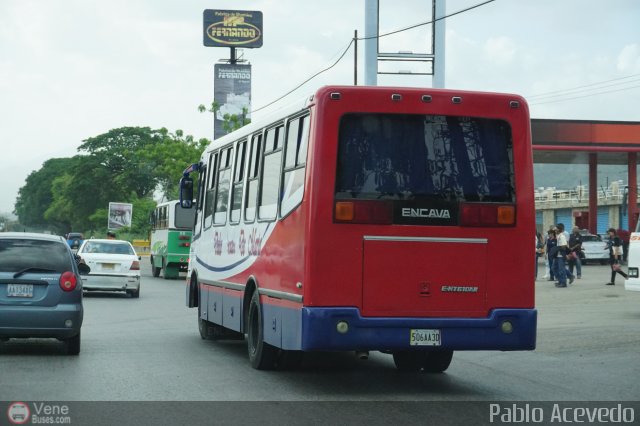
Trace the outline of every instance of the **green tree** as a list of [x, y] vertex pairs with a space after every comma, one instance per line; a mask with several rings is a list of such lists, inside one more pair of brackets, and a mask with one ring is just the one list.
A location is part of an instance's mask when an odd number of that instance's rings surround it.
[[[248, 118], [249, 112], [247, 108], [243, 106], [242, 110], [242, 114], [223, 114], [223, 129], [226, 133], [230, 133], [250, 123], [252, 121]], [[198, 111], [201, 113], [207, 112], [211, 113], [215, 116], [221, 107], [219, 103], [213, 101], [208, 109], [203, 103], [198, 106]]]
[[163, 136], [161, 141], [148, 149], [139, 153], [139, 157], [142, 162], [153, 165], [153, 177], [156, 183], [156, 189], [167, 199], [174, 199], [178, 197], [178, 184], [184, 170], [188, 165], [199, 161], [203, 151], [210, 142], [207, 138], [196, 140], [190, 135], [185, 136], [181, 130], [177, 130], [174, 135], [165, 130], [167, 129], [161, 129]]
[[138, 154], [152, 147], [163, 139], [162, 131], [152, 130], [148, 127], [123, 127], [117, 129], [113, 129], [104, 134], [89, 138], [77, 149], [81, 151], [86, 151], [102, 166], [110, 173], [110, 183], [122, 196], [128, 196], [130, 192], [134, 192], [139, 197], [144, 197], [150, 194], [155, 190], [156, 182], [154, 178], [154, 165], [139, 161]]
[[76, 156], [71, 158], [54, 158], [46, 161], [39, 170], [31, 172], [27, 178], [24, 186], [19, 189], [14, 211], [22, 225], [32, 227], [39, 227], [60, 233], [66, 231], [64, 223], [51, 223], [45, 217], [45, 213], [50, 206], [53, 200], [52, 184], [55, 179], [76, 168], [82, 161], [82, 156]]

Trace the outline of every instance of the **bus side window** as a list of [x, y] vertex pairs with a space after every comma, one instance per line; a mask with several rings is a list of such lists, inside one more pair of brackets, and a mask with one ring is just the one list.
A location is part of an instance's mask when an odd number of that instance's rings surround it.
[[248, 171], [247, 178], [247, 186], [245, 203], [244, 214], [245, 222], [250, 223], [254, 221], [256, 217], [256, 207], [259, 177], [259, 170], [262, 147], [262, 134], [255, 134], [252, 138]]
[[228, 207], [230, 183], [231, 180], [232, 148], [228, 148], [221, 151], [219, 166], [218, 171], [217, 188], [215, 198], [215, 203], [214, 224], [223, 225], [226, 223], [226, 218]]
[[279, 181], [281, 169], [281, 162], [283, 153], [282, 148], [284, 136], [284, 126], [280, 126], [267, 130], [265, 141], [265, 151], [263, 163], [262, 176], [260, 183], [258, 218], [261, 220], [272, 220], [276, 218], [279, 195]]
[[214, 207], [215, 179], [216, 176], [218, 153], [213, 153], [210, 155], [209, 166], [209, 174], [207, 182], [205, 194], [204, 213], [203, 225], [205, 229], [211, 226], [213, 217]]
[[289, 121], [287, 128], [285, 164], [283, 173], [282, 188], [282, 196], [280, 202], [280, 217], [284, 217], [292, 211], [301, 203], [304, 191], [305, 168], [308, 139], [309, 115]]
[[233, 184], [231, 197], [230, 222], [233, 223], [239, 223], [240, 219], [241, 206], [242, 200], [245, 164], [246, 148], [246, 141], [240, 141], [237, 145], [235, 160]]

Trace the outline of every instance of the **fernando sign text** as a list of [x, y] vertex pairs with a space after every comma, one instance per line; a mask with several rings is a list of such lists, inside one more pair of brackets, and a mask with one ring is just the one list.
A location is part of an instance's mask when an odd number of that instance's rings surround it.
[[204, 33], [203, 38], [204, 46], [222, 47], [258, 48], [262, 46], [262, 29], [263, 21], [262, 12], [256, 11], [212, 10], [208, 9], [203, 12]]

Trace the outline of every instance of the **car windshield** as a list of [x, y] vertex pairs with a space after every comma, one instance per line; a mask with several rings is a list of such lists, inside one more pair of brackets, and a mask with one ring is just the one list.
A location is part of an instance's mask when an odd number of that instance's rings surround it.
[[72, 260], [66, 245], [59, 242], [33, 239], [0, 239], [0, 272], [16, 272], [31, 268], [54, 271], [58, 273], [72, 270]]
[[582, 237], [582, 241], [585, 242], [602, 242], [602, 239], [597, 235], [583, 235]]
[[83, 253], [92, 253], [113, 254], [136, 255], [132, 248], [128, 243], [124, 242], [87, 242], [83, 250]]

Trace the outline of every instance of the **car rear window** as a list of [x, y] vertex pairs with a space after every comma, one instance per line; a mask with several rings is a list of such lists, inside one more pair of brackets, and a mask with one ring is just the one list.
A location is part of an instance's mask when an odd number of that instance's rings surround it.
[[601, 236], [593, 235], [583, 235], [582, 237], [582, 241], [585, 242], [602, 242], [602, 239], [599, 237]]
[[60, 273], [72, 270], [72, 259], [66, 245], [60, 242], [29, 239], [0, 239], [0, 272], [17, 272], [29, 268], [35, 268], [50, 269]]
[[134, 255], [135, 253], [131, 246], [127, 243], [122, 243], [114, 242], [116, 243], [98, 242], [88, 242], [82, 251], [85, 253], [92, 253], [115, 254], [119, 254]]

